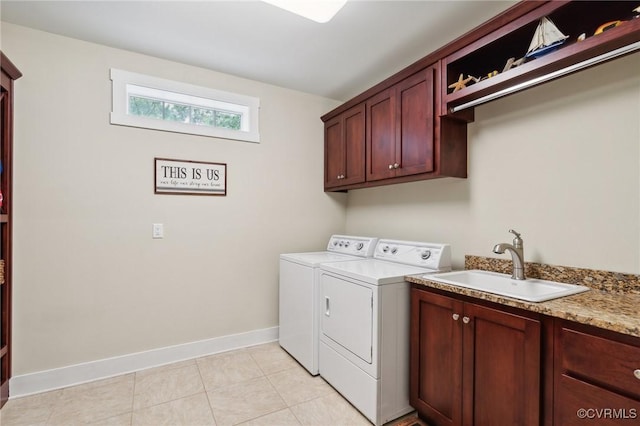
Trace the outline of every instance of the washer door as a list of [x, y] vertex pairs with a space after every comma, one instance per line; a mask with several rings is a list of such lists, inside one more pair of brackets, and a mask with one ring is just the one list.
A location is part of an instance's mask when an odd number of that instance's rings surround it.
[[326, 274], [321, 274], [321, 301], [322, 305], [321, 316], [321, 327], [323, 335], [334, 341], [367, 363], [372, 364], [373, 302], [373, 293], [371, 289], [345, 279]]

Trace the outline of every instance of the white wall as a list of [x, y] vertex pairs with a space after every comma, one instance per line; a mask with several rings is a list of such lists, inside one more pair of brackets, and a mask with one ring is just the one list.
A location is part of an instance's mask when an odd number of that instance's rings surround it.
[[509, 227], [520, 231], [524, 240], [526, 260], [554, 264], [640, 274], [640, 100], [640, 53], [632, 55], [476, 108], [476, 121], [468, 127], [469, 149], [468, 179], [444, 179], [350, 191], [347, 212], [347, 233], [452, 243], [455, 267], [462, 267], [465, 254], [510, 258], [493, 254], [491, 250], [495, 243], [512, 241]]
[[[278, 254], [289, 251], [307, 251], [322, 248], [331, 233], [344, 231], [346, 197], [342, 194], [323, 194], [323, 128], [320, 116], [338, 105], [335, 101], [206, 70], [2, 23], [2, 50], [25, 75], [16, 82], [15, 157], [13, 348], [13, 376], [161, 347], [276, 326], [278, 322]], [[258, 97], [261, 101], [260, 124], [262, 143], [256, 144], [110, 125], [111, 84], [108, 72], [112, 67]], [[228, 163], [228, 193], [227, 197], [160, 195], [153, 194], [153, 157]], [[153, 241], [150, 227], [156, 222], [165, 224], [165, 239]]]

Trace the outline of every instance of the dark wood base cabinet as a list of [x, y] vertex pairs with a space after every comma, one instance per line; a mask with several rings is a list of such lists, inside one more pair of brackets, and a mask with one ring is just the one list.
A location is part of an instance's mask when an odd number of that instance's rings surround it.
[[640, 424], [640, 339], [564, 321], [559, 321], [555, 324], [554, 405], [554, 425], [611, 425]]
[[478, 426], [520, 425], [597, 426], [640, 424], [640, 338], [471, 298], [413, 284], [411, 298], [410, 403], [429, 425]]
[[412, 291], [411, 314], [410, 403], [429, 425], [540, 425], [541, 405], [541, 322], [535, 318], [500, 310], [414, 287]]

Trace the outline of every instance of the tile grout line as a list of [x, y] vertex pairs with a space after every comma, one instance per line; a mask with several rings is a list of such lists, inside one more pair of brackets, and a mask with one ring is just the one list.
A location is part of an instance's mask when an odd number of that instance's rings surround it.
[[200, 366], [197, 360], [202, 358], [196, 358], [194, 360], [196, 367], [197, 367], [199, 376], [202, 383], [205, 395], [214, 424], [214, 425], [218, 425], [218, 421], [216, 421], [216, 417], [214, 413], [213, 408], [211, 404], [211, 400], [209, 398], [209, 393], [207, 389], [206, 385], [202, 376], [202, 372], [200, 368]]
[[[132, 409], [132, 412], [140, 411], [166, 404], [180, 400], [185, 398], [189, 398], [194, 396], [200, 394], [201, 392], [194, 393], [177, 397], [160, 402], [154, 404], [141, 407], [138, 409]], [[202, 380], [199, 369], [198, 367], [198, 374], [201, 380], [203, 386], [203, 390], [202, 392], [206, 393], [207, 391]], [[189, 366], [185, 366], [177, 368], [173, 369], [174, 370], [191, 367]], [[161, 374], [164, 372], [160, 372], [157, 374]]]
[[134, 406], [135, 401], [136, 389], [138, 381], [138, 371], [137, 371], [133, 373], [134, 375], [134, 383], [131, 401], [131, 416], [129, 422], [129, 426], [133, 426], [134, 418], [134, 410], [135, 404]]

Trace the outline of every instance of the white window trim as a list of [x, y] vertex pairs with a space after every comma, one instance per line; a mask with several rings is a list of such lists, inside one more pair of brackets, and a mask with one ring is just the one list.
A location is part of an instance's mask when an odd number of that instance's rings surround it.
[[[112, 81], [112, 111], [110, 115], [111, 124], [198, 135], [259, 143], [259, 114], [260, 102], [259, 98], [252, 97], [155, 77], [145, 75], [112, 68], [109, 73]], [[162, 120], [127, 114], [128, 93], [127, 85], [132, 85], [172, 92], [179, 98], [180, 94], [203, 98], [212, 102], [218, 101], [237, 105], [246, 108], [248, 118], [243, 114], [242, 130], [236, 130], [196, 124]]]

